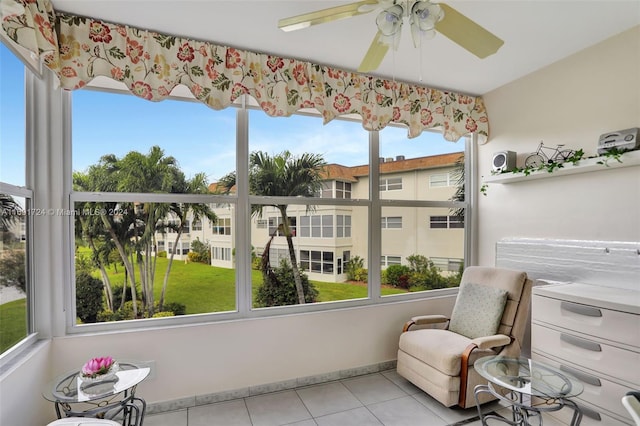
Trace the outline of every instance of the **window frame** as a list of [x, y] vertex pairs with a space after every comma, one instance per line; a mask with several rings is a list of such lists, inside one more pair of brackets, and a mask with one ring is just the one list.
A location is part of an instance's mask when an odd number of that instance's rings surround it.
[[[247, 182], [238, 181], [236, 193], [222, 196], [218, 195], [178, 194], [180, 199], [176, 201], [176, 194], [93, 194], [101, 201], [106, 201], [102, 196], [107, 195], [120, 199], [124, 195], [143, 201], [165, 201], [164, 195], [171, 197], [171, 201], [213, 203], [224, 205], [233, 205], [235, 223], [249, 223], [252, 219], [250, 206], [254, 204], [270, 205], [281, 204], [316, 206], [327, 205], [331, 206], [364, 207], [369, 210], [368, 227], [369, 231], [368, 252], [369, 263], [368, 296], [362, 299], [300, 305], [293, 305], [258, 309], [252, 308], [251, 273], [250, 255], [242, 250], [236, 250], [240, 246], [251, 247], [250, 227], [237, 227], [233, 240], [236, 252], [234, 262], [236, 266], [236, 311], [218, 312], [188, 316], [89, 324], [77, 326], [69, 313], [66, 330], [69, 334], [139, 328], [150, 328], [172, 324], [189, 324], [234, 319], [251, 318], [319, 311], [384, 303], [391, 303], [397, 300], [425, 299], [446, 295], [455, 294], [456, 288], [443, 289], [381, 297], [380, 291], [380, 241], [381, 237], [380, 216], [380, 209], [385, 206], [448, 207], [468, 207], [470, 198], [464, 202], [409, 200], [384, 200], [379, 197], [379, 186], [369, 190], [369, 199], [308, 198], [290, 197], [264, 197], [249, 194]], [[237, 102], [245, 103], [243, 107], [233, 106], [236, 110], [236, 172], [238, 176], [248, 175], [248, 111], [255, 108], [249, 96], [242, 96]], [[380, 182], [378, 157], [379, 143], [379, 132], [369, 132], [369, 182]], [[72, 203], [89, 194], [81, 194], [70, 192], [69, 200]], [[469, 149], [477, 138], [473, 135], [467, 139], [465, 152], [468, 156]], [[465, 259], [471, 259], [468, 253], [470, 240], [465, 236]], [[75, 314], [75, 303], [70, 310]], [[69, 166], [68, 180], [71, 173]], [[469, 180], [472, 174], [467, 173]]]
[[379, 190], [380, 192], [393, 191], [399, 191], [403, 190], [403, 181], [402, 177], [381, 177], [379, 181], [380, 181]]
[[[447, 216], [440, 215], [429, 215], [429, 229], [465, 229], [464, 216], [446, 215]], [[443, 218], [443, 220], [433, 220], [436, 218]], [[433, 226], [435, 225], [443, 225], [441, 226]]]
[[445, 173], [436, 173], [429, 176], [429, 188], [445, 188], [455, 186], [456, 180], [453, 170], [446, 173], [446, 178], [444, 179], [441, 178], [438, 182], [443, 182], [443, 184], [434, 184], [434, 177], [441, 177], [445, 175]]
[[44, 318], [46, 312], [41, 308], [38, 312], [35, 278], [38, 265], [35, 261], [35, 253], [34, 244], [35, 239], [34, 215], [28, 213], [37, 207], [34, 189], [36, 162], [35, 154], [37, 141], [45, 139], [40, 133], [35, 131], [35, 127], [44, 132], [46, 124], [37, 121], [39, 106], [34, 93], [36, 82], [42, 78], [42, 72], [40, 62], [34, 55], [12, 42], [0, 30], [0, 44], [9, 50], [23, 65], [24, 105], [24, 123], [25, 131], [23, 143], [25, 151], [24, 177], [25, 186], [20, 186], [0, 181], [0, 192], [15, 197], [24, 198], [26, 213], [24, 223], [26, 235], [24, 240], [25, 250], [26, 335], [12, 346], [0, 354], [0, 371], [35, 345], [41, 334], [47, 334], [50, 330], [38, 324], [51, 319]]

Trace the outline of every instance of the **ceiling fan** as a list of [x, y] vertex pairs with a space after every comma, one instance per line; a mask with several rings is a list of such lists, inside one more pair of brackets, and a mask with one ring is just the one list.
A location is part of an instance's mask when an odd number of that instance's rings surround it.
[[398, 48], [402, 25], [405, 20], [409, 20], [414, 47], [420, 47], [421, 39], [434, 37], [437, 31], [479, 58], [484, 58], [495, 53], [505, 42], [447, 4], [441, 3], [434, 3], [429, 0], [363, 0], [357, 2], [307, 13], [279, 20], [278, 27], [285, 31], [299, 30], [310, 26], [352, 17], [381, 9], [376, 19], [378, 30], [366, 54], [358, 68], [358, 72], [369, 72], [378, 68], [390, 47]]

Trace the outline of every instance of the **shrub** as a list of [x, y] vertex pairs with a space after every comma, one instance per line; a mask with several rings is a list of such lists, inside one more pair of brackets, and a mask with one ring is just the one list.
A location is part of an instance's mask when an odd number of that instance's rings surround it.
[[261, 268], [262, 262], [262, 258], [258, 256], [256, 256], [252, 258], [252, 269], [256, 270], [260, 270]]
[[387, 284], [391, 285], [395, 287], [405, 288], [409, 288], [409, 278], [411, 273], [411, 269], [405, 265], [390, 265], [384, 270], [383, 275], [383, 282]]
[[436, 271], [436, 273], [414, 273], [410, 275], [409, 282], [409, 289], [412, 291], [420, 291], [437, 289], [444, 288], [448, 288], [447, 280], [443, 277]]
[[165, 311], [160, 311], [162, 312], [158, 312], [153, 315], [152, 318], [171, 317], [175, 316], [173, 312]]
[[162, 258], [167, 258], [167, 251], [161, 251], [157, 253], [157, 257]]
[[16, 286], [24, 292], [26, 291], [25, 250], [23, 249], [9, 249], [8, 251], [6, 247], [2, 250], [2, 256], [0, 260], [0, 285], [5, 286]]
[[112, 310], [106, 309], [98, 313], [97, 317], [97, 321], [100, 322], [105, 322], [116, 321], [118, 320], [118, 316]]
[[364, 282], [368, 282], [368, 269], [364, 268], [358, 268], [355, 270], [354, 277], [354, 281]]
[[[272, 270], [273, 274], [267, 274], [263, 273], [263, 283], [257, 289], [255, 302], [258, 307], [264, 307], [290, 305], [299, 304], [292, 267], [286, 259], [282, 259], [279, 266]], [[305, 303], [313, 303], [317, 301], [318, 292], [314, 285], [310, 283], [305, 273], [301, 272], [301, 277], [302, 285], [305, 295]]]
[[93, 323], [97, 321], [98, 314], [103, 310], [103, 285], [101, 280], [96, 278], [85, 272], [81, 272], [76, 277], [76, 315], [84, 323]]
[[209, 245], [200, 241], [197, 239], [191, 242], [191, 250], [188, 254], [189, 261], [207, 264], [211, 264], [211, 253]]
[[[123, 303], [122, 299], [123, 291], [123, 284], [113, 284], [112, 286], [113, 302], [113, 306], [117, 311]], [[124, 302], [131, 301], [133, 299], [132, 294], [131, 288], [128, 284], [125, 294], [125, 298]], [[137, 299], [141, 299], [139, 293], [135, 293], [137, 294]]]
[[176, 302], [167, 302], [166, 304], [165, 302], [162, 311], [166, 312], [170, 312], [175, 315], [177, 316], [186, 314], [186, 305]]
[[363, 269], [364, 259], [358, 256], [354, 256], [348, 261], [344, 264], [344, 270], [347, 276], [347, 280], [352, 281], [363, 281], [357, 278], [357, 271]]
[[91, 275], [94, 269], [94, 265], [89, 257], [80, 253], [76, 249], [75, 263], [75, 267], [76, 275], [82, 274], [82, 273]]
[[429, 260], [426, 256], [420, 255], [414, 255], [408, 256], [406, 259], [412, 272], [420, 273], [424, 273], [428, 272], [431, 267], [433, 267], [433, 262]]
[[[126, 301], [123, 308], [124, 309], [120, 310], [122, 315], [121, 319], [137, 319], [133, 313], [133, 301]], [[143, 303], [138, 299], [136, 302], [138, 317], [140, 317], [144, 314], [144, 310]]]

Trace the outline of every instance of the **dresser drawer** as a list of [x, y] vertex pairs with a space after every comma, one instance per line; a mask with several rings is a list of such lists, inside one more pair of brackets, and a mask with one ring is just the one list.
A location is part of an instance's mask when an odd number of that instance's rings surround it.
[[640, 315], [631, 314], [597, 307], [538, 295], [534, 295], [532, 302], [532, 320], [549, 323], [559, 327], [565, 328], [611, 341], [622, 343], [640, 348]]
[[[633, 426], [634, 423], [630, 420], [628, 421], [624, 421], [602, 412], [598, 411], [597, 408], [591, 407], [587, 405], [583, 405], [579, 403], [583, 416], [579, 426]], [[561, 410], [545, 414], [545, 416], [550, 416], [557, 420], [559, 424], [565, 425], [569, 425], [573, 415], [573, 408], [566, 407]], [[544, 425], [551, 424], [555, 425], [555, 423], [548, 422], [545, 418]]]
[[601, 377], [597, 373], [576, 368], [568, 363], [558, 361], [534, 352], [532, 358], [571, 374], [581, 381], [584, 387], [584, 391], [576, 397], [576, 402], [580, 403], [580, 401], [616, 414], [626, 419], [631, 423], [631, 418], [621, 402], [623, 396], [632, 389], [611, 381], [605, 378]]
[[640, 353], [619, 348], [587, 339], [566, 332], [562, 332], [533, 323], [531, 329], [533, 350], [548, 354], [566, 361], [570, 364], [601, 372], [602, 374], [621, 379], [626, 383], [640, 383], [640, 369], [636, 367], [640, 364]]

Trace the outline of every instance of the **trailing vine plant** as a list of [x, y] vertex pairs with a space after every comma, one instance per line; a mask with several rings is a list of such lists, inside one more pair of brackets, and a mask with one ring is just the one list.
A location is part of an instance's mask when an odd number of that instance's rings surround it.
[[597, 164], [601, 164], [607, 166], [605, 167], [610, 167], [608, 163], [609, 160], [612, 159], [616, 160], [617, 162], [622, 163], [621, 159], [620, 158], [624, 153], [628, 151], [629, 150], [623, 149], [619, 149], [615, 147], [613, 147], [601, 155], [601, 156], [605, 158], [597, 162]]

